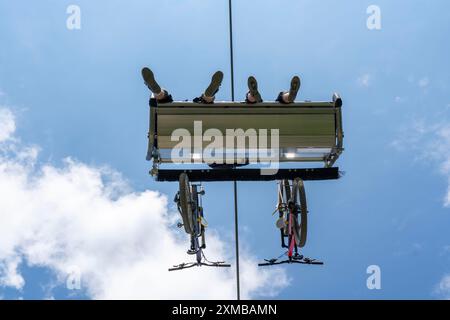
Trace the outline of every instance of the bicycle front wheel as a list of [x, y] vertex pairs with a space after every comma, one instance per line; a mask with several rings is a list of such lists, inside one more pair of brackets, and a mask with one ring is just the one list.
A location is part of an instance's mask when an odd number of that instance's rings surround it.
[[294, 219], [294, 227], [296, 234], [296, 244], [301, 248], [305, 246], [307, 238], [307, 211], [306, 194], [304, 186], [303, 180], [297, 177], [293, 182], [293, 186], [292, 190], [293, 195], [293, 199], [296, 209], [299, 209], [300, 216], [296, 215], [296, 219]]
[[189, 181], [188, 177], [186, 173], [182, 173], [179, 178], [179, 193], [181, 213], [184, 228], [186, 233], [193, 234], [194, 227], [193, 224], [192, 201], [192, 198]]

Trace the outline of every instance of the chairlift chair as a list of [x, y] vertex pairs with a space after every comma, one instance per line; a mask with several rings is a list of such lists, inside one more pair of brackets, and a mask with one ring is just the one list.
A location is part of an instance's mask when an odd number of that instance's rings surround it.
[[[150, 109], [147, 160], [153, 160], [153, 168], [151, 173], [157, 181], [177, 181], [179, 176], [183, 172], [188, 172], [190, 181], [250, 181], [292, 179], [299, 177], [305, 180], [322, 180], [339, 178], [338, 170], [333, 165], [343, 151], [342, 100], [339, 95], [335, 93], [330, 102], [317, 102], [307, 101], [288, 104], [282, 104], [275, 102], [266, 102], [254, 104], [248, 104], [241, 102], [216, 102], [212, 104], [202, 104], [184, 101], [160, 104], [154, 98], [150, 98]], [[320, 162], [324, 165], [320, 168], [296, 169], [281, 169], [272, 175], [262, 176], [259, 169], [251, 169], [227, 167], [225, 171], [204, 168], [164, 169], [161, 165], [174, 163], [173, 150], [179, 141], [172, 141], [171, 137], [175, 130], [182, 128], [192, 137], [194, 136], [194, 125], [196, 121], [201, 123], [203, 133], [212, 128], [225, 134], [227, 129], [241, 129], [245, 132], [250, 129], [258, 130], [279, 129], [279, 152], [278, 159], [282, 163]], [[195, 157], [199, 157], [192, 146], [191, 153], [193, 158], [192, 163], [199, 163]], [[238, 157], [238, 150], [225, 148], [224, 153], [234, 153]], [[201, 163], [208, 163], [209, 159], [202, 155]], [[203, 150], [210, 142], [202, 141], [201, 146]]]

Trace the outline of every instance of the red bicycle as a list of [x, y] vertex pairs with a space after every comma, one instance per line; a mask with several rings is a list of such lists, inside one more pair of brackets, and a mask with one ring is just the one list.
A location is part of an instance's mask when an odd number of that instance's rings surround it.
[[[304, 184], [302, 179], [296, 178], [291, 182], [288, 180], [280, 180], [278, 187], [278, 202], [277, 207], [274, 213], [278, 212], [279, 216], [277, 220], [276, 225], [280, 230], [282, 248], [287, 248], [287, 252], [284, 253], [279, 257], [275, 259], [265, 260], [265, 263], [260, 263], [259, 266], [265, 266], [277, 264], [290, 263], [313, 264], [324, 264], [314, 259], [307, 258], [299, 253], [299, 249], [305, 246], [307, 238], [307, 218], [308, 214]], [[289, 256], [287, 260], [278, 260], [285, 255]]]

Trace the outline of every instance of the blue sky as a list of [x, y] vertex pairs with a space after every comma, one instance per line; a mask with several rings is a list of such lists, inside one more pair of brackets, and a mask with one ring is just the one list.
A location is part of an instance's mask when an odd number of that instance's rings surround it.
[[[290, 285], [277, 292], [276, 299], [385, 298], [428, 299], [449, 297], [450, 280], [444, 281], [450, 272], [450, 212], [445, 200], [448, 196], [450, 143], [449, 134], [450, 122], [449, 3], [443, 0], [426, 3], [417, 0], [375, 1], [233, 1], [236, 98], [245, 96], [247, 75], [256, 75], [264, 99], [269, 100], [287, 86], [292, 75], [297, 74], [302, 77], [301, 100], [329, 100], [334, 91], [339, 92], [344, 99], [343, 114], [346, 150], [337, 164], [346, 174], [340, 181], [306, 182], [310, 214], [309, 236], [305, 254], [325, 261], [325, 267], [283, 267], [290, 280]], [[145, 161], [148, 118], [148, 92], [139, 74], [143, 66], [151, 67], [162, 85], [170, 90], [176, 100], [189, 99], [203, 91], [215, 69], [224, 71], [225, 78], [217, 99], [230, 100], [230, 84], [228, 34], [228, 1], [80, 1], [0, 1], [0, 106], [10, 108], [16, 116], [17, 134], [21, 141], [40, 146], [39, 165], [64, 166], [62, 158], [70, 157], [90, 166], [107, 165], [122, 173], [134, 191], [158, 190], [171, 200], [178, 186], [173, 183], [155, 183], [147, 173], [151, 164]], [[239, 205], [242, 246], [259, 260], [280, 255], [279, 236], [271, 216], [276, 200], [276, 183], [239, 183]], [[71, 294], [56, 282], [54, 274], [46, 268], [23, 262], [20, 267], [26, 284], [19, 290], [5, 286], [0, 287], [0, 295], [7, 298], [43, 298], [54, 285], [53, 298], [91, 297], [86, 293]], [[232, 246], [233, 216], [232, 183], [207, 183], [204, 204], [209, 224]], [[66, 27], [66, 8], [72, 4], [80, 5], [82, 29], [70, 31]], [[373, 264], [381, 266], [382, 290], [368, 290], [366, 268]], [[374, 3], [381, 8], [382, 30], [368, 30], [366, 8]]]

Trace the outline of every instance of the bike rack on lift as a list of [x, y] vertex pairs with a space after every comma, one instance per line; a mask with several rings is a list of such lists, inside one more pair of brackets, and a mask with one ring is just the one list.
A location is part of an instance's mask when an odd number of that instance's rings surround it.
[[186, 263], [182, 263], [178, 265], [174, 265], [173, 267], [168, 269], [170, 271], [176, 271], [184, 269], [186, 269], [197, 266], [198, 267], [202, 266], [215, 267], [231, 267], [231, 265], [221, 261], [217, 262], [202, 262], [198, 263], [196, 262]]
[[268, 266], [284, 264], [293, 264], [297, 263], [298, 264], [319, 265], [323, 265], [324, 263], [315, 259], [308, 258], [303, 256], [304, 255], [296, 255], [298, 256], [294, 256], [290, 259], [282, 260], [276, 259], [278, 258], [272, 259], [264, 259], [265, 263], [259, 263], [258, 266]]

